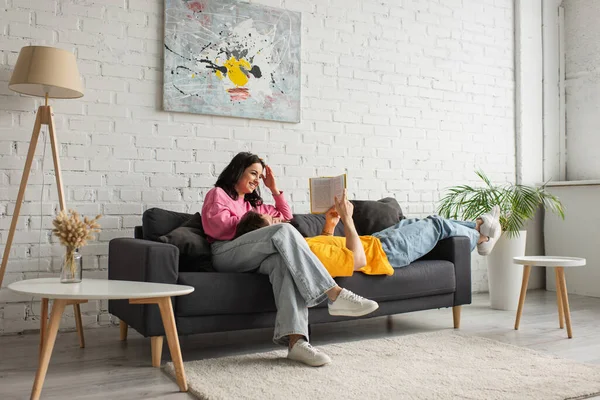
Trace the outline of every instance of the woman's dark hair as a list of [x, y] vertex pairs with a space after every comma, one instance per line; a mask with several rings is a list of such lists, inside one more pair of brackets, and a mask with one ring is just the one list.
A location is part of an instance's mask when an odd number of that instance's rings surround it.
[[[241, 152], [236, 155], [220, 174], [216, 183], [215, 182], [215, 187], [221, 187], [232, 199], [237, 200], [238, 196], [235, 186], [240, 178], [241, 178], [246, 168], [256, 163], [260, 163], [265, 170], [265, 164], [263, 160], [256, 155], [248, 152]], [[262, 205], [263, 201], [261, 196], [259, 187], [257, 186], [253, 192], [245, 195], [244, 200], [249, 202], [254, 207]]]
[[237, 225], [234, 239], [235, 239], [245, 234], [269, 225], [267, 221], [263, 218], [261, 214], [253, 211], [248, 211], [240, 220]]

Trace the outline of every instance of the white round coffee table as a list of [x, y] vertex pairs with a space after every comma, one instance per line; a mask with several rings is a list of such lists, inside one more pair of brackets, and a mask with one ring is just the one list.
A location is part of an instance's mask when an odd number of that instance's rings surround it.
[[572, 338], [572, 333], [570, 313], [564, 268], [577, 267], [586, 265], [586, 259], [574, 257], [544, 256], [526, 256], [522, 257], [513, 257], [514, 264], [524, 265], [523, 277], [519, 301], [515, 323], [515, 330], [518, 330], [526, 294], [531, 267], [536, 266], [555, 267], [556, 289], [559, 320], [559, 326], [562, 330], [566, 321], [568, 338]]
[[[42, 297], [42, 320], [40, 332], [41, 348], [38, 368], [32, 390], [31, 399], [39, 399], [57, 334], [61, 318], [66, 305], [78, 303], [93, 299], [128, 299], [133, 304], [158, 304], [160, 311], [170, 352], [176, 373], [177, 382], [181, 391], [187, 391], [187, 385], [172, 305], [170, 297], [185, 295], [194, 291], [193, 286], [130, 281], [91, 279], [84, 279], [79, 283], [60, 283], [59, 278], [41, 278], [14, 282], [7, 287], [11, 290], [20, 293]], [[48, 299], [53, 299], [52, 311], [47, 331], [46, 325]]]

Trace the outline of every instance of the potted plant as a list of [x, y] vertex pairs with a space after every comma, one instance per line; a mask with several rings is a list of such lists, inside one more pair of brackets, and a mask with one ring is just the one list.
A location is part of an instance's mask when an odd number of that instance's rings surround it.
[[526, 236], [525, 223], [533, 218], [540, 207], [555, 213], [564, 219], [564, 212], [563, 205], [557, 197], [546, 191], [545, 184], [539, 187], [515, 184], [493, 185], [483, 171], [475, 171], [485, 185], [481, 187], [474, 187], [467, 185], [462, 185], [449, 188], [447, 193], [439, 202], [438, 213], [442, 216], [448, 218], [473, 221], [481, 215], [487, 212], [496, 204], [500, 207], [500, 222], [503, 233], [488, 259], [488, 277], [491, 305], [493, 309], [516, 310], [518, 303], [522, 269], [513, 263], [512, 258], [518, 256], [523, 256], [525, 252]]

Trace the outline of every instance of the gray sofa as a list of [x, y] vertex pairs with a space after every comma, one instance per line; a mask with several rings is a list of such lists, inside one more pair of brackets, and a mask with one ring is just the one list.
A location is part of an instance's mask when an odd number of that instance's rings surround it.
[[[135, 238], [119, 238], [111, 240], [109, 247], [109, 279], [154, 282], [190, 285], [196, 290], [187, 296], [173, 298], [173, 306], [179, 335], [274, 327], [276, 309], [268, 276], [251, 273], [219, 273], [210, 271], [210, 258], [196, 261], [202, 267], [196, 270], [182, 267], [179, 262], [188, 248], [158, 241], [169, 241], [163, 236], [194, 216], [190, 214], [160, 211], [169, 215], [169, 219], [159, 218], [153, 220], [147, 214], [158, 210], [150, 209], [143, 216], [144, 225], [135, 228]], [[457, 237], [443, 240], [426, 256], [403, 268], [395, 268], [394, 276], [368, 276], [357, 272], [351, 277], [335, 278], [340, 285], [362, 296], [378, 301], [380, 306], [377, 311], [363, 318], [368, 318], [443, 307], [453, 307], [454, 328], [458, 328], [460, 321], [460, 306], [471, 302], [471, 274], [469, 240], [465, 237]], [[145, 337], [165, 336], [157, 305], [140, 305], [130, 304], [125, 300], [109, 300], [109, 312], [122, 320], [122, 340], [125, 325], [132, 327]], [[306, 237], [317, 232], [324, 221], [322, 216], [312, 215], [295, 215], [295, 225]], [[372, 233], [364, 230], [382, 229], [374, 222], [372, 213], [364, 212], [365, 207], [355, 206], [355, 217], [357, 228], [361, 235]], [[325, 302], [309, 310], [309, 324], [346, 320], [354, 318], [329, 316]], [[396, 219], [404, 218], [400, 213], [382, 223], [388, 226]], [[156, 349], [153, 342], [153, 360], [160, 355], [160, 348]], [[343, 226], [336, 230], [336, 235], [343, 235]], [[207, 243], [198, 247], [210, 250]]]

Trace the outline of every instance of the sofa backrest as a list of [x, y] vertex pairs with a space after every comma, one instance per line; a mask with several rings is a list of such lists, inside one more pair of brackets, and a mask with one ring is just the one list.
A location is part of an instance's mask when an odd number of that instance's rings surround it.
[[383, 230], [398, 223], [400, 220], [405, 219], [401, 207], [395, 198], [388, 197], [376, 201], [366, 200], [351, 200], [354, 206], [354, 210], [353, 217], [358, 235], [369, 235]]
[[[142, 238], [147, 240], [158, 241], [175, 245], [180, 251], [180, 271], [187, 271], [210, 270], [211, 250], [202, 226], [201, 217], [199, 213], [194, 214], [184, 213], [156, 208], [150, 208], [144, 212], [142, 219]], [[355, 225], [359, 235], [369, 235], [382, 230], [397, 223], [404, 217], [400, 206], [394, 198], [385, 198], [377, 201], [371, 201], [353, 200]], [[317, 236], [321, 233], [326, 217], [322, 214], [295, 214], [291, 224], [305, 237]], [[344, 236], [344, 228], [341, 222], [335, 229], [335, 236]], [[139, 230], [135, 229], [136, 238], [139, 234]]]
[[[395, 224], [405, 218], [399, 204], [394, 198], [388, 197], [377, 201], [365, 200], [351, 200], [354, 206], [354, 221], [359, 235], [371, 235]], [[199, 214], [192, 214], [166, 210], [159, 208], [150, 208], [144, 212], [142, 219], [142, 237], [147, 240], [159, 241], [159, 237], [166, 235], [175, 229], [183, 225], [189, 225], [192, 220], [192, 226], [203, 231]], [[320, 235], [325, 219], [324, 214], [294, 214], [294, 219], [290, 222], [305, 237], [310, 237]], [[335, 236], [344, 236], [344, 228], [340, 222], [335, 231]]]
[[142, 219], [143, 239], [157, 241], [159, 237], [167, 234], [173, 230], [181, 226], [193, 216], [193, 214], [183, 213], [154, 207], [147, 210], [143, 213]]
[[[375, 233], [394, 225], [405, 218], [399, 203], [393, 198], [389, 197], [377, 201], [363, 200], [351, 200], [354, 206], [353, 218], [358, 234], [362, 236]], [[294, 218], [291, 222], [304, 237], [312, 237], [320, 234], [324, 225], [325, 217], [323, 214], [294, 214]], [[339, 223], [334, 232], [334, 236], [344, 236], [344, 228], [342, 223]]]

